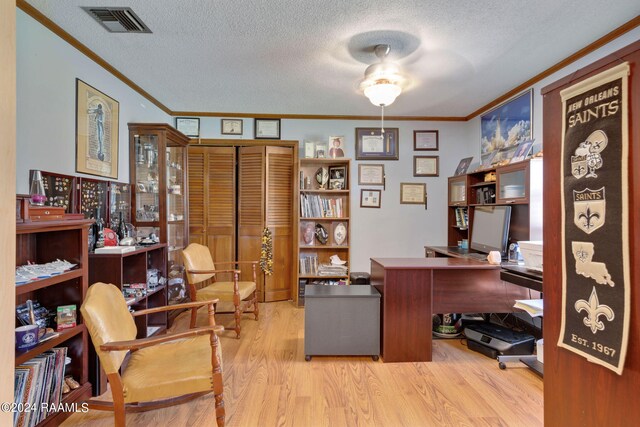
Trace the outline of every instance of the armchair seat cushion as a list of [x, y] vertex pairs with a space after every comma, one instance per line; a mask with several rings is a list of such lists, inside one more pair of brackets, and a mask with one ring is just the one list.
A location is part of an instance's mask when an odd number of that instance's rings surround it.
[[[203, 301], [217, 298], [222, 302], [233, 302], [234, 290], [234, 283], [230, 281], [228, 282], [216, 282], [207, 286], [197, 290], [197, 301]], [[240, 300], [244, 300], [250, 296], [256, 289], [256, 285], [254, 282], [246, 281], [239, 281], [238, 284]]]
[[[165, 343], [145, 348], [132, 352], [127, 366], [122, 375], [125, 403], [150, 401], [169, 398], [213, 389], [210, 336], [207, 334]], [[218, 359], [222, 365], [220, 340], [217, 352]]]

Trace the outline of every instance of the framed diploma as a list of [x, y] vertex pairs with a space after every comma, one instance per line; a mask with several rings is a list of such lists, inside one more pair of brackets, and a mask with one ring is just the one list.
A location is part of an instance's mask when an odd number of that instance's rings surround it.
[[255, 139], [280, 139], [280, 119], [255, 119], [254, 125]]
[[398, 148], [399, 132], [398, 128], [386, 128], [383, 135], [380, 128], [356, 128], [356, 160], [399, 160]]
[[439, 176], [439, 170], [438, 172], [439, 162], [439, 156], [414, 156], [414, 162], [413, 177], [435, 177]]
[[426, 184], [422, 183], [401, 183], [401, 197], [400, 204], [425, 204], [426, 200]]
[[200, 118], [196, 118], [176, 117], [176, 129], [188, 137], [197, 138], [200, 136], [199, 130], [200, 126]]
[[366, 165], [360, 164], [358, 166], [358, 185], [384, 185], [384, 164], [370, 164]]
[[414, 133], [414, 151], [436, 151], [439, 149], [438, 130], [415, 130]]

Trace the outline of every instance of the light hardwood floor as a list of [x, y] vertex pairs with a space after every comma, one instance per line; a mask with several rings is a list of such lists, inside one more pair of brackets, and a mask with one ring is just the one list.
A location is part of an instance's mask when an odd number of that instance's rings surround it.
[[[512, 364], [505, 370], [499, 370], [496, 361], [466, 348], [461, 340], [434, 340], [433, 363], [389, 363], [375, 362], [369, 357], [314, 357], [309, 363], [304, 360], [304, 311], [287, 302], [261, 304], [259, 322], [246, 315], [242, 323], [242, 338], [237, 340], [233, 331], [225, 331], [222, 336], [224, 367], [224, 396], [227, 426], [522, 426], [543, 426], [543, 381], [523, 365]], [[165, 425], [180, 426], [215, 426], [212, 394], [186, 404], [144, 413], [127, 414], [127, 424], [133, 426]], [[113, 418], [110, 412], [90, 411], [72, 415], [63, 426], [112, 426]], [[219, 323], [231, 324], [231, 316], [220, 316]], [[187, 357], [175, 363], [189, 363]]]

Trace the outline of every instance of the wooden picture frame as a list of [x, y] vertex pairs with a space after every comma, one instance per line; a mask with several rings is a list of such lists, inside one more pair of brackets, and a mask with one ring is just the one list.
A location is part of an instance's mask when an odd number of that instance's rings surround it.
[[439, 156], [414, 156], [413, 169], [413, 177], [435, 177], [439, 176]]
[[414, 151], [435, 151], [439, 150], [439, 130], [414, 130], [413, 134], [414, 140]]
[[380, 128], [355, 128], [356, 152], [356, 160], [399, 160], [399, 128], [385, 128], [385, 132], [383, 137]]
[[243, 135], [243, 119], [221, 119], [221, 135]]
[[385, 176], [384, 171], [384, 164], [358, 164], [358, 185], [384, 185]]
[[381, 190], [377, 189], [361, 189], [360, 196], [360, 208], [381, 208]]
[[183, 134], [188, 137], [193, 138], [200, 138], [200, 119], [198, 118], [180, 117], [176, 117], [176, 129]]
[[400, 183], [400, 204], [426, 204], [426, 183]]
[[281, 119], [266, 119], [256, 118], [254, 121], [254, 139], [281, 139]]
[[118, 178], [119, 140], [119, 102], [79, 79], [76, 79], [76, 172], [116, 179]]

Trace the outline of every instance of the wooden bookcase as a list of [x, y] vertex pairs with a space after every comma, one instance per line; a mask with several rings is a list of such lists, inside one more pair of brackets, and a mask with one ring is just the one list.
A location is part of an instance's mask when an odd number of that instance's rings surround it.
[[[298, 236], [297, 240], [298, 254], [298, 287], [299, 291], [295, 299], [297, 306], [303, 305], [301, 289], [307, 284], [311, 284], [315, 281], [330, 281], [345, 280], [348, 284], [349, 274], [326, 276], [311, 272], [301, 273], [301, 260], [310, 257], [316, 257], [318, 265], [323, 264], [330, 264], [330, 257], [337, 254], [341, 260], [347, 261], [347, 268], [350, 264], [350, 159], [340, 158], [332, 159], [304, 158], [300, 160], [299, 169], [300, 176], [299, 185], [299, 194]], [[312, 240], [305, 240], [305, 231], [308, 226], [313, 225], [314, 230], [317, 224], [323, 225], [329, 235], [324, 245], [314, 236]], [[323, 189], [316, 179], [316, 174], [320, 168], [326, 168], [329, 175], [329, 180]], [[341, 243], [336, 240], [336, 230], [341, 224], [346, 231], [346, 236]], [[336, 179], [332, 179], [331, 171], [343, 171], [341, 175], [342, 185], [335, 186]], [[315, 209], [309, 209], [310, 205], [315, 205]]]
[[[162, 277], [167, 278], [167, 243], [163, 243], [144, 247], [138, 246], [135, 251], [119, 254], [89, 254], [89, 283], [103, 282], [113, 284], [122, 290], [123, 284], [136, 283], [147, 283], [147, 272], [151, 269], [157, 269]], [[146, 316], [137, 316], [135, 320], [138, 333], [136, 338], [143, 338], [165, 332], [167, 328], [167, 311]], [[139, 310], [167, 305], [167, 285], [161, 285], [147, 291], [146, 295], [127, 303], [134, 310]], [[99, 395], [105, 392], [107, 383], [106, 376], [99, 367], [98, 359], [93, 346], [90, 346], [89, 366], [91, 371], [91, 381], [94, 385], [93, 395]]]
[[[88, 285], [88, 227], [94, 220], [63, 220], [59, 221], [24, 222], [16, 224], [16, 266], [24, 265], [30, 262], [42, 264], [61, 259], [78, 265], [74, 268], [62, 274], [16, 286], [16, 305], [24, 303], [28, 300], [38, 301], [41, 305], [53, 311], [57, 306], [76, 304], [77, 326], [63, 331], [57, 336], [25, 352], [16, 351], [15, 364], [17, 366], [55, 347], [67, 347], [67, 355], [72, 361], [65, 367], [65, 375], [71, 375], [81, 386], [63, 396], [62, 402], [66, 404], [85, 401], [91, 394], [88, 371], [88, 334], [79, 310], [85, 297]], [[41, 424], [59, 425], [71, 412], [52, 412]]]
[[[473, 172], [463, 175], [450, 177], [448, 183], [448, 246], [457, 246], [458, 242], [463, 239], [471, 240], [474, 211], [476, 207], [486, 205], [507, 205], [512, 207], [509, 243], [525, 240], [541, 240], [542, 236], [542, 158], [535, 158], [512, 164]], [[466, 224], [459, 224], [459, 212], [466, 212], [468, 218]]]

